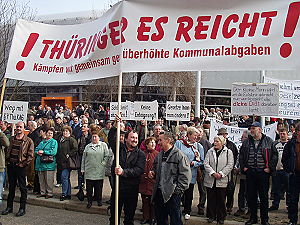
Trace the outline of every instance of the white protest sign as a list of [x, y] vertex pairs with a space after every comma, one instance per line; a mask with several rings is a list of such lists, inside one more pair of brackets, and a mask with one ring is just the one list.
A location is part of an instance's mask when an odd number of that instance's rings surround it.
[[179, 121], [190, 121], [191, 103], [192, 102], [181, 102], [167, 101], [166, 106], [166, 120]]
[[[133, 118], [133, 102], [127, 101], [121, 103], [121, 118], [124, 120], [132, 120]], [[110, 102], [110, 120], [115, 120], [115, 117], [118, 112], [118, 102]]]
[[277, 84], [262, 84], [240, 83], [233, 83], [231, 93], [231, 106], [232, 114], [237, 115], [246, 115], [269, 116], [278, 116], [279, 100], [279, 88]]
[[152, 101], [154, 102], [134, 102], [134, 118], [135, 120], [139, 120], [154, 121], [158, 119], [158, 102], [156, 101]]
[[21, 121], [25, 123], [26, 125], [27, 119], [27, 114], [28, 106], [28, 102], [16, 101], [4, 101], [3, 106], [2, 119], [3, 121], [7, 121], [9, 123], [16, 123]]
[[278, 117], [284, 118], [295, 119], [299, 119], [300, 115], [300, 80], [282, 80], [265, 77], [265, 81], [263, 82], [270, 83], [274, 83], [279, 85], [279, 110]]
[[[236, 144], [237, 147], [239, 148], [241, 145], [242, 144], [241, 139], [243, 132], [248, 129], [247, 128], [243, 128], [228, 126], [222, 124], [222, 123], [215, 120], [211, 120], [210, 133], [209, 140], [212, 144], [213, 142], [213, 138], [218, 135], [218, 130], [221, 128], [226, 128], [226, 129], [228, 133], [228, 139]], [[277, 123], [273, 123], [264, 127], [262, 132], [266, 135], [275, 140], [276, 134], [275, 132], [277, 128]]]

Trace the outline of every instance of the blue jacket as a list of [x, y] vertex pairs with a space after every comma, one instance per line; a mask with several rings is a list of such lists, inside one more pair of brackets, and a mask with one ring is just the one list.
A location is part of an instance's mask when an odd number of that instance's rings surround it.
[[283, 165], [284, 171], [288, 173], [293, 173], [295, 172], [296, 156], [295, 147], [296, 143], [296, 139], [294, 138], [291, 139], [291, 140], [287, 142], [287, 143], [284, 147], [282, 158], [282, 161], [281, 161]]
[[36, 159], [35, 168], [36, 171], [54, 171], [56, 168], [56, 157], [54, 157], [54, 162], [50, 163], [41, 163], [40, 158], [40, 156], [36, 154], [39, 150], [43, 150], [45, 155], [51, 155], [56, 156], [58, 147], [58, 145], [57, 141], [53, 138], [50, 139], [41, 141], [35, 150]]
[[181, 140], [177, 140], [175, 143], [175, 146], [179, 149], [186, 155], [189, 160], [190, 164], [192, 161], [194, 164], [191, 168], [192, 177], [191, 182], [193, 184], [197, 183], [196, 182], [197, 174], [197, 168], [202, 165], [203, 165], [204, 161], [204, 149], [200, 143], [194, 143], [195, 148], [197, 149], [200, 155], [200, 161], [196, 161], [195, 159], [195, 155], [193, 150], [192, 147], [187, 147]]

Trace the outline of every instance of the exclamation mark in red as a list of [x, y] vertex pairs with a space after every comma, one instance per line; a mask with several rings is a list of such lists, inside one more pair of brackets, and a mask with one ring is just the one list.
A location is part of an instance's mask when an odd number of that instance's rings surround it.
[[[292, 37], [294, 34], [298, 21], [300, 14], [300, 2], [294, 2], [290, 4], [286, 20], [284, 31], [284, 37]], [[292, 52], [292, 45], [289, 43], [284, 43], [280, 48], [280, 55], [284, 58], [285, 58], [289, 57]]]
[[[31, 33], [26, 43], [21, 55], [23, 57], [27, 57], [35, 44], [39, 36], [39, 34], [35, 33]], [[19, 72], [20, 71], [24, 68], [25, 64], [25, 62], [24, 61], [20, 61], [16, 64], [16, 68]]]

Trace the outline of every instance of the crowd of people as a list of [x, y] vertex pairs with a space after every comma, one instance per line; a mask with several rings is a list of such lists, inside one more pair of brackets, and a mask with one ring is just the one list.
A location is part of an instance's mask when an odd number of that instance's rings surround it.
[[[71, 111], [68, 107], [58, 105], [53, 109], [48, 106], [29, 109], [27, 126], [22, 121], [14, 125], [0, 120], [0, 194], [2, 202], [2, 192], [4, 183], [8, 183], [9, 191], [6, 208], [1, 215], [12, 213], [16, 186], [19, 185], [21, 193], [19, 210], [15, 216], [23, 216], [26, 212], [27, 189], [32, 189], [37, 198], [53, 198], [53, 186], [61, 187], [60, 202], [72, 198], [70, 175], [72, 170], [77, 170], [78, 182], [76, 188], [80, 191], [86, 190], [87, 208], [91, 208], [94, 200], [98, 206], [102, 206], [102, 198], [103, 180], [108, 177], [112, 192], [108, 202], [111, 216], [109, 220], [110, 224], [115, 224], [115, 180], [118, 175], [120, 179], [118, 219], [124, 210], [124, 225], [133, 225], [139, 195], [141, 193], [143, 218], [140, 224], [175, 225], [183, 224], [182, 215], [186, 221], [190, 219], [193, 201], [198, 203], [198, 214], [207, 217], [209, 224], [215, 221], [219, 224], [223, 224], [227, 214], [232, 212], [236, 216], [247, 218], [246, 225], [256, 224], [258, 220], [257, 211], [260, 207], [260, 220], [263, 225], [269, 225], [268, 211], [278, 210], [280, 201], [285, 197], [290, 225], [297, 224], [300, 177], [300, 124], [294, 124], [290, 121], [279, 121], [276, 141], [262, 133], [262, 124], [249, 116], [233, 117], [227, 109], [202, 109], [200, 118], [191, 117], [191, 121], [182, 124], [164, 123], [164, 107], [160, 108], [160, 120], [149, 123], [142, 121], [125, 121], [118, 117], [113, 121], [109, 120], [109, 107], [99, 106], [98, 110], [93, 110], [92, 106], [80, 105]], [[221, 120], [227, 125], [235, 122], [240, 127], [249, 128], [242, 135], [242, 146], [239, 148], [228, 139], [228, 131], [224, 128], [220, 128], [212, 143], [208, 142], [209, 118]], [[120, 123], [121, 132], [120, 137], [119, 166], [116, 166], [115, 158], [117, 139], [117, 122]], [[238, 210], [233, 212], [235, 190], [238, 192]], [[198, 185], [199, 199], [194, 198], [194, 185]], [[239, 191], [235, 188], [238, 177], [240, 182]], [[269, 196], [270, 179], [272, 179], [271, 196]], [[269, 208], [269, 197], [274, 200]]]

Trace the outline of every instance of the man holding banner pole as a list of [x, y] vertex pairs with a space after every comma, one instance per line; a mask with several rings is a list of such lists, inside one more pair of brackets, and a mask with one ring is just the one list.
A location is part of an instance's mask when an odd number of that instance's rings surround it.
[[[124, 212], [125, 216], [124, 221], [124, 225], [134, 225], [134, 217], [138, 199], [138, 193], [140, 180], [140, 176], [143, 174], [145, 165], [145, 154], [137, 147], [138, 143], [138, 135], [135, 131], [131, 131], [125, 134], [125, 144], [119, 143], [119, 166], [115, 159], [112, 166], [112, 174], [116, 174], [113, 177], [113, 192], [111, 202], [111, 210], [110, 225], [119, 224], [119, 221], [122, 209], [124, 206]], [[112, 145], [111, 147], [116, 157], [117, 152], [116, 145]], [[120, 185], [118, 189], [116, 187], [116, 178], [119, 177]]]

